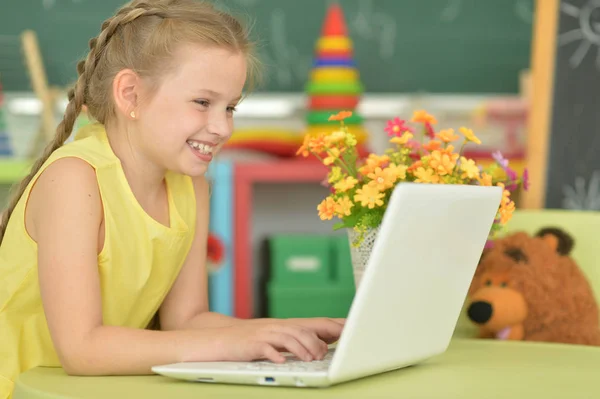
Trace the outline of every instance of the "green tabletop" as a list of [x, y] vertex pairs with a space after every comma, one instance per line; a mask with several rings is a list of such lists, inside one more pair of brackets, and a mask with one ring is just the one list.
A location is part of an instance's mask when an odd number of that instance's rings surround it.
[[224, 385], [178, 381], [159, 376], [125, 377], [68, 377], [61, 369], [37, 368], [23, 374], [17, 379], [14, 399], [103, 398], [194, 398], [300, 398], [315, 397], [348, 398], [442, 398], [447, 399], [464, 398], [544, 398], [600, 398], [600, 348], [551, 344], [470, 340], [455, 340], [446, 353], [420, 365], [373, 376], [327, 388], [296, 388]]

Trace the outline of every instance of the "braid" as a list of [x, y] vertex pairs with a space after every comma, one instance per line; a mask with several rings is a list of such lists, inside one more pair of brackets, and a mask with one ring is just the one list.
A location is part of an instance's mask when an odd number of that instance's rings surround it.
[[58, 126], [54, 137], [45, 148], [42, 154], [33, 165], [30, 172], [18, 185], [12, 196], [6, 209], [3, 213], [0, 225], [0, 246], [1, 244], [10, 218], [16, 206], [27, 187], [43, 165], [49, 158], [54, 151], [61, 147], [71, 134], [76, 121], [86, 100], [87, 86], [93, 75], [97, 64], [111, 38], [120, 26], [129, 23], [142, 16], [157, 16], [165, 18], [166, 14], [163, 10], [153, 7], [145, 1], [135, 1], [129, 6], [123, 7], [116, 15], [108, 19], [102, 24], [100, 33], [97, 38], [92, 38], [89, 42], [90, 50], [85, 61], [80, 61], [77, 65], [78, 78], [74, 86], [68, 93], [68, 102], [63, 119]]

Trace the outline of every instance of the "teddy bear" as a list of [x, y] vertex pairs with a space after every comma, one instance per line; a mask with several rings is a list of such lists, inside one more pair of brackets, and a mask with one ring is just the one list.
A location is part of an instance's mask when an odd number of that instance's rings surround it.
[[600, 333], [599, 310], [591, 287], [582, 271], [570, 255], [574, 245], [573, 237], [563, 229], [555, 227], [545, 227], [533, 235], [522, 232], [517, 232], [492, 241], [483, 251], [468, 293], [466, 311], [469, 320], [478, 327], [480, 338], [507, 340], [517, 340], [588, 345], [600, 345]]

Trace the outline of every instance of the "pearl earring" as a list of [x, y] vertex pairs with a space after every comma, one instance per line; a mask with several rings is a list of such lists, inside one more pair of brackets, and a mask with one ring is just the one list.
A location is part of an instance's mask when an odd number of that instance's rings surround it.
[[135, 112], [133, 111], [131, 111], [130, 116], [135, 119], [136, 115], [135, 117]]

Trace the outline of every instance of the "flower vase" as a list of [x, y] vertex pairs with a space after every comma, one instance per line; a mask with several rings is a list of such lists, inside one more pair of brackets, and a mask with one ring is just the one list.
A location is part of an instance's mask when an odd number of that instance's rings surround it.
[[357, 289], [361, 281], [367, 265], [376, 238], [380, 230], [379, 226], [375, 228], [370, 228], [363, 232], [358, 232], [353, 229], [348, 229], [348, 236], [349, 240], [353, 273], [356, 290]]

